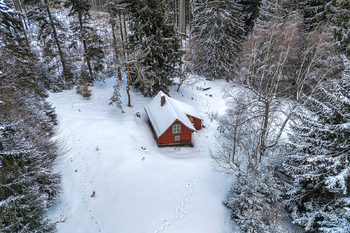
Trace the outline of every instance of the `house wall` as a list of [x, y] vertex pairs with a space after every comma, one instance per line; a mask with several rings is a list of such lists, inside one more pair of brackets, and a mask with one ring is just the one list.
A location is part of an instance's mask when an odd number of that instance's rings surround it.
[[[193, 131], [188, 128], [178, 120], [177, 120], [157, 139], [158, 144], [172, 143], [176, 143], [191, 142], [191, 138], [192, 134]], [[181, 133], [177, 134], [172, 134], [172, 125], [177, 123], [181, 123], [182, 124], [181, 129]], [[175, 136], [178, 136], [176, 135], [180, 135], [180, 141], [175, 141]]]
[[196, 130], [200, 130], [202, 126], [201, 120], [197, 118], [193, 118], [193, 123]]

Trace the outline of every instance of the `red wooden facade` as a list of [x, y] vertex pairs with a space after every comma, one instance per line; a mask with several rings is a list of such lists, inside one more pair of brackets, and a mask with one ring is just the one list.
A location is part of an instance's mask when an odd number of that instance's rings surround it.
[[192, 139], [192, 133], [196, 131], [201, 129], [202, 125], [202, 120], [198, 118], [199, 114], [192, 106], [171, 98], [166, 95], [160, 91], [145, 109], [147, 115], [149, 119], [149, 122], [154, 134], [154, 136], [157, 142], [158, 146], [193, 146]]
[[200, 130], [202, 127], [202, 122], [201, 122], [202, 120], [195, 117], [193, 117], [189, 115], [186, 116], [188, 116], [190, 120], [193, 124], [196, 130]]
[[[192, 134], [194, 131], [190, 129], [183, 124], [178, 120], [177, 120], [172, 124], [171, 124], [167, 130], [158, 138], [155, 132], [151, 123], [150, 124], [152, 127], [153, 133], [159, 147], [168, 146], [173, 146], [184, 145], [193, 146], [192, 139]], [[181, 124], [181, 132], [179, 133], [174, 133], [172, 132], [172, 128], [174, 124]]]

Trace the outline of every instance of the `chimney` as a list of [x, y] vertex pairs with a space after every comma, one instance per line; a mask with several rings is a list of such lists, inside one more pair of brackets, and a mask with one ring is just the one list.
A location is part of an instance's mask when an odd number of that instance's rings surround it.
[[165, 96], [161, 96], [161, 106], [163, 106], [165, 104], [166, 100], [165, 101]]

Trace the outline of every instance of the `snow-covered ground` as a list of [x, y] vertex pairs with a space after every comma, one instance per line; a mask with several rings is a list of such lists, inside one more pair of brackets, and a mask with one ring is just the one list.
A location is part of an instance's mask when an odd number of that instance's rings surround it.
[[[213, 171], [209, 150], [215, 148], [215, 135], [217, 131], [217, 121], [211, 122], [207, 113], [212, 112], [222, 114], [226, 107], [221, 91], [226, 83], [222, 81], [211, 82], [202, 80], [190, 86], [182, 86], [178, 94], [175, 87], [171, 88], [171, 97], [195, 106], [204, 119], [205, 127], [195, 134], [194, 147], [158, 148], [150, 130], [144, 108], [151, 100], [136, 92], [131, 92], [132, 109], [126, 106], [127, 100], [124, 83], [122, 91], [125, 114], [114, 106], [109, 106], [109, 100], [112, 95], [115, 79], [109, 79], [104, 82], [96, 83], [89, 101], [72, 91], [50, 94], [49, 101], [56, 107], [59, 123], [59, 138], [64, 140], [69, 151], [57, 162], [57, 169], [62, 175], [62, 193], [58, 196], [57, 203], [50, 209], [49, 216], [57, 225], [59, 233], [115, 232], [122, 233], [209, 233], [232, 232], [229, 209], [222, 205], [231, 184], [231, 179], [224, 175]], [[196, 87], [212, 87], [204, 92]], [[137, 112], [141, 113], [141, 118], [136, 117]], [[146, 147], [145, 151], [140, 147]]]

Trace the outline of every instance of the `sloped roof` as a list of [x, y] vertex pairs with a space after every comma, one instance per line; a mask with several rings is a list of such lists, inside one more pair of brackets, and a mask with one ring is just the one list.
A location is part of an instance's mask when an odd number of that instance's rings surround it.
[[[187, 116], [188, 115], [201, 119], [198, 113], [195, 108], [190, 105], [174, 99], [168, 96], [161, 91], [160, 91], [145, 109], [151, 122], [156, 133], [158, 137], [162, 135], [174, 122], [176, 120], [178, 120], [191, 130], [196, 131], [196, 130]], [[165, 96], [165, 104], [161, 107], [161, 96]]]

